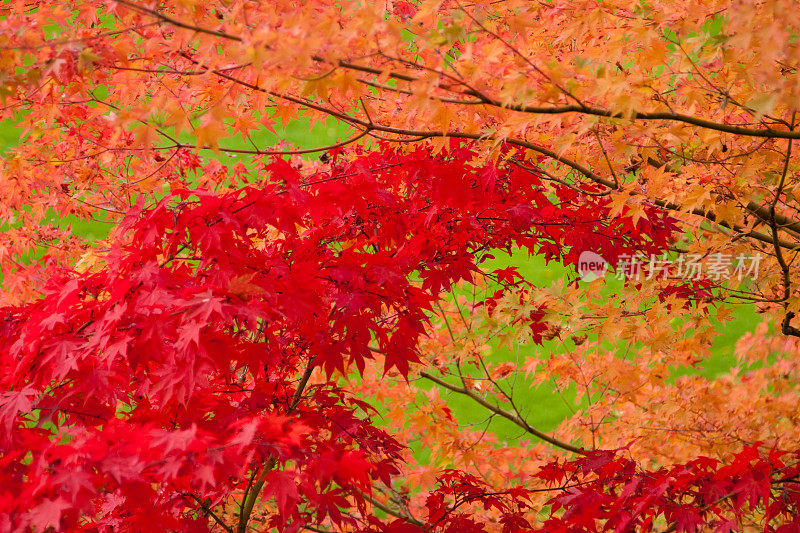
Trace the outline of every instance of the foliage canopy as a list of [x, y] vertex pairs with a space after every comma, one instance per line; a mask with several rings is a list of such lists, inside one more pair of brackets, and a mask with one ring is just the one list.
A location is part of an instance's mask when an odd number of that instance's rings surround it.
[[[25, 141], [0, 163], [0, 370], [0, 526], [3, 530], [370, 531], [798, 531], [800, 456], [797, 253], [800, 248], [800, 207], [797, 202], [800, 12], [793, 1], [449, 1], [319, 2], [224, 0], [47, 2], [10, 0], [0, 7], [0, 118], [17, 121]], [[737, 342], [735, 365], [713, 379], [699, 375], [719, 326], [738, 304], [755, 308], [764, 320]], [[520, 390], [542, 385], [573, 397], [575, 410], [553, 433], [534, 426]], [[277, 142], [276, 130], [299, 119], [348, 129], [346, 138], [303, 150]], [[520, 430], [520, 438], [504, 439], [483, 428], [460, 424], [447, 403], [454, 396]], [[551, 285], [494, 256], [518, 257], [521, 250], [565, 267], [565, 278]], [[585, 277], [586, 254], [614, 271], [595, 280]], [[90, 221], [110, 228], [97, 242], [72, 229]]]

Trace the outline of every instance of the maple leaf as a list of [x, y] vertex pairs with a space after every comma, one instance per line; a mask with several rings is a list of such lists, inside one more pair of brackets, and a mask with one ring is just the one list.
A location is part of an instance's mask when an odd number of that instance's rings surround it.
[[295, 478], [291, 474], [284, 472], [271, 472], [268, 476], [266, 487], [266, 494], [274, 497], [279, 512], [281, 516], [287, 517], [291, 515], [291, 508], [295, 506], [300, 496]]
[[70, 504], [62, 498], [58, 498], [52, 500], [48, 499], [37, 505], [30, 510], [29, 515], [31, 525], [37, 530], [45, 531], [50, 527], [56, 529], [60, 529], [60, 524], [62, 512], [70, 508]]
[[12, 427], [19, 413], [28, 414], [33, 406], [32, 397], [35, 396], [37, 391], [31, 386], [27, 386], [18, 391], [4, 391], [0, 397], [0, 418], [5, 430], [5, 435], [10, 435]]
[[363, 458], [361, 454], [354, 452], [346, 452], [338, 462], [338, 468], [340, 476], [347, 480], [356, 484], [365, 489], [369, 486], [369, 473], [375, 469], [373, 465]]

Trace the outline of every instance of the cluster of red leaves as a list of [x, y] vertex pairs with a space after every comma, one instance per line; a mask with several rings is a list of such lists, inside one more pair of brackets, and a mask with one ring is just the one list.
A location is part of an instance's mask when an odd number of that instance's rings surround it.
[[[0, 311], [0, 425], [0, 529], [139, 530], [205, 530], [215, 507], [229, 505], [232, 493], [246, 502], [251, 489], [274, 501], [278, 512], [264, 519], [268, 526], [296, 532], [303, 524], [333, 523], [358, 528], [373, 481], [390, 482], [400, 449], [391, 436], [371, 425], [369, 407], [348, 395], [334, 379], [308, 384], [311, 368], [345, 372], [353, 366], [361, 370], [376, 351], [385, 355], [385, 369], [408, 375], [430, 306], [452, 283], [472, 276], [480, 250], [523, 246], [569, 262], [587, 245], [611, 258], [638, 249], [662, 249], [670, 239], [669, 220], [602, 216], [609, 207], [603, 199], [579, 198], [572, 190], [546, 190], [536, 172], [477, 161], [470, 148], [454, 143], [449, 151], [432, 158], [424, 149], [406, 153], [392, 149], [335, 155], [328, 169], [307, 176], [280, 158], [266, 166], [264, 183], [221, 195], [203, 190], [178, 190], [149, 209], [141, 202], [121, 223], [120, 239], [99, 269], [84, 273], [52, 267], [42, 300]], [[507, 528], [518, 529], [520, 518], [500, 496], [462, 492], [473, 483], [454, 473], [428, 503], [436, 527], [463, 528], [467, 518], [444, 506], [445, 495], [503, 507]], [[512, 497], [514, 509], [524, 507]]]
[[[689, 532], [711, 529], [719, 532], [738, 530], [746, 516], [762, 515], [765, 532], [788, 533], [800, 531], [800, 454], [761, 450], [758, 445], [746, 448], [725, 463], [703, 456], [684, 464], [652, 470], [643, 468], [619, 451], [595, 451], [576, 461], [550, 463], [538, 475], [563, 492], [553, 499], [551, 516], [544, 524], [542, 531], [553, 532], [582, 531], [650, 531], [659, 518], [670, 525], [668, 531]], [[780, 524], [777, 528], [769, 525], [773, 521]]]
[[[398, 522], [384, 529], [389, 532], [410, 532], [433, 531], [451, 533], [484, 533], [488, 525], [475, 519], [491, 508], [499, 510], [497, 524], [504, 533], [520, 531], [543, 532], [649, 531], [660, 522], [667, 524], [666, 531], [693, 532], [709, 530], [725, 532], [738, 530], [746, 517], [756, 514], [763, 516], [766, 532], [794, 533], [800, 530], [800, 454], [761, 450], [758, 445], [746, 448], [725, 463], [706, 457], [700, 457], [685, 464], [651, 470], [642, 467], [624, 454], [625, 450], [601, 450], [589, 452], [578, 460], [552, 462], [543, 467], [537, 476], [547, 486], [536, 490], [553, 491], [558, 494], [550, 500], [549, 516], [539, 528], [532, 527], [525, 518], [532, 491], [519, 487], [500, 492], [492, 491], [482, 480], [459, 471], [445, 471], [438, 480], [439, 487], [428, 496], [426, 506], [428, 514], [426, 523], [415, 526]], [[769, 525], [772, 520], [781, 525], [774, 527]]]
[[461, 507], [476, 501], [485, 510], [495, 508], [500, 514], [499, 522], [504, 533], [521, 530], [530, 529], [530, 525], [522, 515], [527, 509], [528, 491], [522, 488], [514, 488], [501, 492], [492, 491], [485, 482], [474, 476], [453, 470], [447, 470], [437, 479], [439, 487], [428, 496], [426, 503], [430, 528], [445, 531], [460, 531], [469, 532], [485, 531], [483, 525], [466, 514], [457, 511]]
[[486, 532], [485, 525], [469, 511], [461, 510], [476, 506], [485, 510], [496, 510], [500, 516], [498, 522], [503, 532], [532, 531], [531, 526], [523, 515], [530, 510], [529, 499], [530, 492], [524, 488], [516, 487], [500, 492], [492, 490], [484, 481], [473, 475], [460, 471], [451, 469], [443, 471], [437, 479], [437, 487], [427, 497], [425, 506], [427, 517], [425, 523], [411, 523], [402, 519], [386, 524], [376, 524], [378, 530], [384, 533], [420, 533], [424, 532], [473, 533]]

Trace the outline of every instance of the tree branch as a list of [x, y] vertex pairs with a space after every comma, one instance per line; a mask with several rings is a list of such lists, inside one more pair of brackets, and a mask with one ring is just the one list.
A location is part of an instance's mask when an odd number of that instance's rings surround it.
[[226, 523], [216, 514], [212, 508], [203, 501], [199, 499], [196, 495], [187, 492], [183, 495], [191, 498], [198, 503], [203, 510], [219, 525], [228, 533], [234, 533], [233, 528]]
[[289, 408], [289, 412], [294, 411], [302, 398], [302, 394], [314, 369], [314, 357], [312, 356], [309, 360], [296, 390], [294, 394]]
[[466, 396], [472, 399], [490, 411], [511, 421], [531, 434], [555, 446], [574, 453], [583, 455], [587, 454], [585, 450], [554, 438], [532, 427], [523, 419], [517, 415], [504, 410], [497, 406], [487, 401], [478, 395], [464, 387], [460, 387], [449, 383], [428, 373], [423, 371], [419, 375], [449, 390]]
[[[782, 272], [782, 279], [784, 288], [783, 301], [783, 306], [785, 311], [785, 315], [781, 325], [781, 330], [784, 335], [787, 335], [800, 337], [800, 329], [791, 325], [791, 321], [794, 317], [795, 313], [788, 310], [788, 300], [792, 292], [792, 286], [789, 267], [785, 260], [780, 246], [774, 244], [775, 255]], [[790, 139], [788, 143], [783, 169], [779, 183], [769, 209], [770, 217], [770, 226], [772, 230], [773, 241], [777, 244], [778, 238], [778, 224], [776, 223], [775, 208], [783, 191], [787, 174], [792, 151], [792, 140]], [[794, 122], [794, 114], [792, 120], [792, 125]]]
[[369, 502], [375, 507], [390, 515], [408, 522], [427, 531], [424, 523], [411, 516], [404, 515], [400, 512], [390, 508], [361, 491], [359, 491], [362, 497]]
[[237, 526], [235, 533], [246, 533], [252, 511], [265, 482], [267, 473], [275, 467], [277, 460], [273, 457], [268, 460], [264, 465], [262, 470], [257, 479], [250, 489], [243, 503]]

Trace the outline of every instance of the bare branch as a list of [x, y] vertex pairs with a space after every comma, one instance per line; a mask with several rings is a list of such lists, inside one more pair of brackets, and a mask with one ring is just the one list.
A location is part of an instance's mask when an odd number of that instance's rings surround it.
[[466, 388], [454, 385], [423, 371], [419, 375], [449, 390], [469, 397], [492, 412], [509, 420], [524, 429], [529, 433], [555, 446], [574, 453], [583, 455], [587, 452], [582, 448], [577, 447], [565, 442], [561, 441], [534, 428], [519, 416], [504, 410], [492, 404]]

